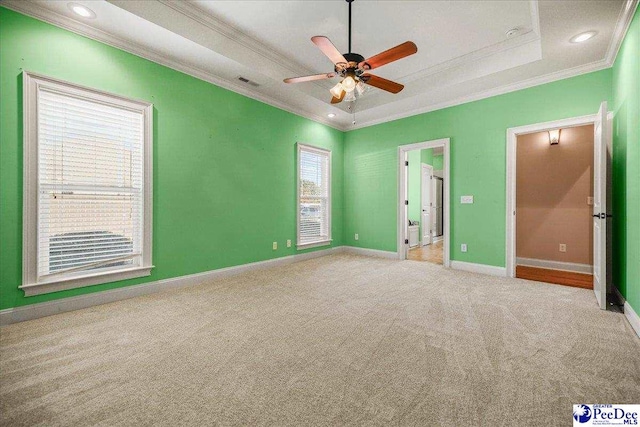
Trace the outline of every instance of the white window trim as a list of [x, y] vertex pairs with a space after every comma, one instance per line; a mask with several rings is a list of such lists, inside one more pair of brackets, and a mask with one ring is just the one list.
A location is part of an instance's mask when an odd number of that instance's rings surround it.
[[[296, 172], [297, 176], [296, 183], [296, 222], [297, 226], [296, 245], [297, 250], [300, 250], [329, 245], [332, 243], [332, 230], [331, 226], [332, 214], [331, 207], [332, 189], [331, 175], [332, 161], [332, 154], [331, 150], [324, 149], [305, 144], [298, 142], [297, 145]], [[328, 156], [329, 163], [327, 168], [328, 198], [328, 234], [327, 239], [323, 239], [311, 242], [300, 243], [300, 159], [300, 154], [303, 149], [307, 151], [311, 151]]]
[[[25, 296], [30, 296], [129, 279], [151, 275], [152, 267], [152, 176], [153, 104], [120, 96], [29, 72], [23, 71], [23, 131], [24, 135], [23, 164], [23, 273], [21, 289], [25, 292]], [[143, 233], [141, 266], [122, 268], [89, 273], [84, 272], [73, 275], [53, 276], [47, 279], [38, 280], [37, 268], [38, 210], [38, 148], [37, 97], [40, 88], [77, 96], [85, 99], [139, 112], [144, 115], [143, 174]]]

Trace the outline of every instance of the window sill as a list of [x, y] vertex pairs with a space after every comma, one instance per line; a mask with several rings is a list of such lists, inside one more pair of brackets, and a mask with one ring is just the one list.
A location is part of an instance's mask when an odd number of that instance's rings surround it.
[[330, 245], [332, 243], [332, 239], [327, 239], [329, 240], [323, 240], [301, 244], [296, 244], [297, 250], [301, 250], [313, 248], [317, 247]]
[[25, 292], [25, 297], [27, 297], [77, 288], [114, 282], [124, 280], [148, 276], [151, 274], [152, 265], [145, 267], [136, 267], [122, 270], [112, 271], [108, 271], [72, 277], [60, 278], [56, 280], [46, 281], [30, 284], [26, 284], [19, 287]]

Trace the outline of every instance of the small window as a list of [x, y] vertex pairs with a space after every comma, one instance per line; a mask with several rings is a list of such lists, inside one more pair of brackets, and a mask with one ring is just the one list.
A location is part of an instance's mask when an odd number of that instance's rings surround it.
[[331, 151], [304, 145], [298, 143], [298, 178], [297, 249], [303, 249], [316, 246], [327, 245], [331, 243], [331, 181], [330, 177], [331, 165]]
[[131, 100], [24, 72], [25, 145], [24, 154], [24, 266], [22, 288], [28, 296], [149, 275], [151, 268], [151, 190], [152, 104]]

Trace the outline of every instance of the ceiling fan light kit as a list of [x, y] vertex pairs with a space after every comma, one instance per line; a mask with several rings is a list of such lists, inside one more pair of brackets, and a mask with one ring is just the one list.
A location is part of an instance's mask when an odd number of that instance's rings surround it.
[[326, 36], [315, 36], [310, 39], [334, 64], [334, 72], [307, 76], [283, 79], [285, 83], [296, 83], [309, 81], [329, 79], [335, 77], [340, 77], [341, 81], [331, 88], [330, 92], [332, 96], [331, 103], [336, 104], [343, 101], [354, 102], [366, 92], [367, 86], [373, 86], [388, 92], [395, 94], [401, 91], [405, 87], [398, 83], [367, 73], [374, 69], [416, 53], [418, 49], [413, 42], [408, 41], [397, 46], [366, 59], [362, 55], [351, 52], [351, 3], [355, 0], [346, 0], [349, 6], [348, 45], [349, 52], [342, 55]]

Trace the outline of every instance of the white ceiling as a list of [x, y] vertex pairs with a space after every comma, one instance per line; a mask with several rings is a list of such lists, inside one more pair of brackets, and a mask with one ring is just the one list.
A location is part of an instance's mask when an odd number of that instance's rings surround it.
[[[74, 0], [96, 12], [96, 19], [84, 19], [72, 14], [65, 1], [3, 0], [6, 6], [123, 49], [251, 97], [344, 130], [366, 126], [611, 66], [623, 35], [637, 5], [637, 0], [579, 1], [378, 1], [356, 0], [353, 4], [352, 50], [367, 57], [411, 39], [418, 47], [417, 54], [377, 69], [373, 73], [406, 85], [401, 93], [394, 95], [373, 88], [356, 105], [356, 126], [345, 104], [331, 105], [328, 90], [337, 80], [317, 81], [292, 85], [281, 82], [283, 78], [332, 71], [332, 63], [309, 41], [313, 35], [324, 35], [330, 38], [341, 52], [347, 52], [348, 7], [346, 1], [260, 1]], [[598, 31], [597, 36], [582, 44], [569, 43], [570, 37], [588, 30]], [[257, 87], [238, 81], [239, 75], [258, 83]], [[512, 28], [519, 28], [517, 36], [509, 37], [505, 33]], [[337, 115], [332, 120], [326, 116], [331, 111]]]

